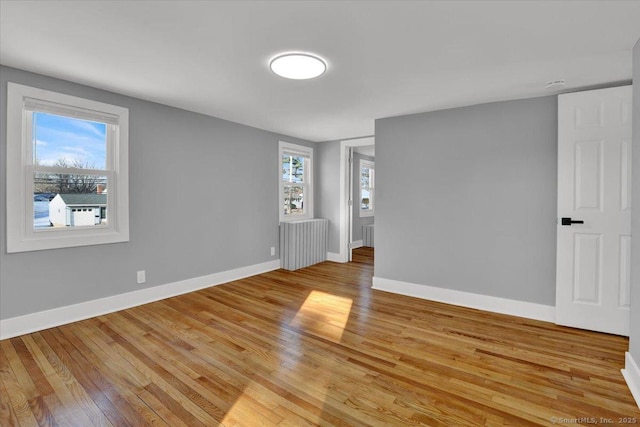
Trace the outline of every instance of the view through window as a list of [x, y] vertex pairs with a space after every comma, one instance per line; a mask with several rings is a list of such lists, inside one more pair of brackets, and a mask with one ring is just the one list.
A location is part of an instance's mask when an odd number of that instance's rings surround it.
[[312, 194], [311, 180], [312, 174], [311, 170], [312, 166], [312, 149], [305, 147], [281, 142], [280, 147], [280, 193], [281, 207], [280, 220], [304, 218], [309, 218], [312, 216], [311, 209], [311, 198]]
[[108, 178], [105, 174], [107, 163], [107, 124], [40, 112], [34, 112], [32, 121], [33, 147], [33, 199], [34, 229], [42, 229], [50, 227], [68, 227], [106, 225], [107, 219]]
[[374, 214], [374, 200], [375, 166], [373, 162], [365, 160], [360, 160], [360, 216], [370, 216]]

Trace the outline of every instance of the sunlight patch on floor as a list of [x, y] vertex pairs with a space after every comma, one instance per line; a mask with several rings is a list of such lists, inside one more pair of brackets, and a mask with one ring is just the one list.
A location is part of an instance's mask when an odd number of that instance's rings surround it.
[[348, 321], [353, 301], [352, 299], [314, 290], [308, 296], [296, 315], [290, 323], [290, 326], [296, 327], [320, 337], [324, 338], [336, 343], [340, 342], [345, 327]]
[[246, 387], [242, 393], [227, 412], [220, 425], [225, 427], [248, 426], [271, 426], [276, 425], [283, 421], [283, 417], [278, 414], [278, 403], [269, 397], [264, 387], [251, 381]]

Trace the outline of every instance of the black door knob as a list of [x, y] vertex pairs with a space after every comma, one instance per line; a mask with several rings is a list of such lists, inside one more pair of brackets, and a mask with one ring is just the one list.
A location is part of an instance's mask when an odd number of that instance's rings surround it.
[[569, 226], [573, 224], [584, 224], [584, 221], [582, 220], [572, 220], [572, 218], [568, 217], [565, 217], [561, 218], [561, 224], [564, 226]]

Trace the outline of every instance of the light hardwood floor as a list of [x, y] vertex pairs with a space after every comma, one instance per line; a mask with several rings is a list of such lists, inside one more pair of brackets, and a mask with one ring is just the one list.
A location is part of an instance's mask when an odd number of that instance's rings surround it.
[[640, 413], [620, 373], [629, 341], [620, 337], [560, 327], [548, 323], [473, 310], [371, 290], [373, 249], [357, 249], [353, 263], [341, 264], [327, 262], [294, 272], [279, 270], [170, 299], [0, 342], [2, 425], [119, 426], [232, 426], [289, 425], [381, 426], [550, 425], [572, 425], [569, 419], [582, 418], [582, 424], [633, 418], [640, 424]]

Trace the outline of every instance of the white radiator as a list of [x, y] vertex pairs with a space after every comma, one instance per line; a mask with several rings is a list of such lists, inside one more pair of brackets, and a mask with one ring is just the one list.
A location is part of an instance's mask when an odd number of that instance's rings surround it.
[[305, 220], [286, 222], [280, 222], [280, 234], [281, 268], [289, 270], [295, 270], [315, 264], [326, 260], [327, 256], [328, 242], [328, 219], [311, 219]]
[[364, 225], [362, 226], [363, 230], [363, 246], [370, 247], [374, 247], [374, 224], [370, 224], [372, 225]]

